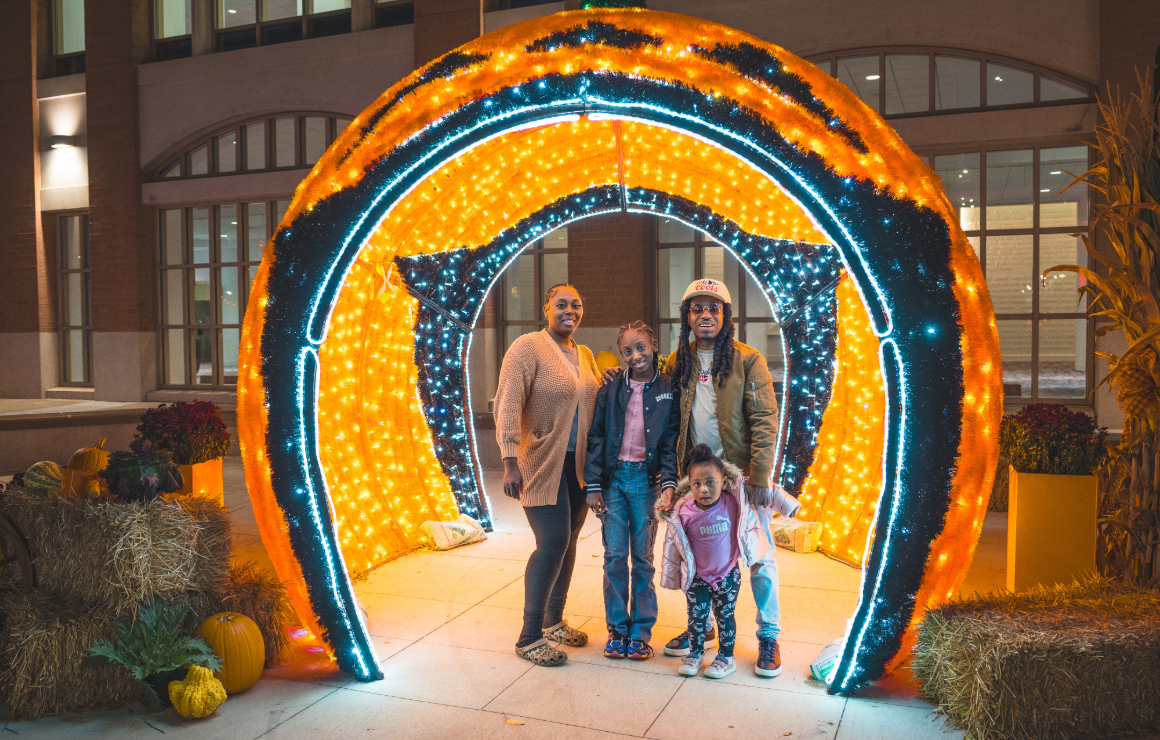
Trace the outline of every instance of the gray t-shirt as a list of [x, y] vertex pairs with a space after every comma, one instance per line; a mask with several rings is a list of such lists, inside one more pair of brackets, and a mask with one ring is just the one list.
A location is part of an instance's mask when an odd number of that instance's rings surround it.
[[697, 354], [701, 368], [696, 383], [692, 408], [692, 436], [694, 444], [706, 444], [719, 458], [724, 454], [717, 417], [716, 404], [716, 392], [711, 370], [713, 351], [704, 351], [698, 350]]
[[577, 443], [578, 423], [578, 408], [574, 415], [574, 416], [571, 428], [570, 436], [567, 448], [567, 452], [575, 452]]

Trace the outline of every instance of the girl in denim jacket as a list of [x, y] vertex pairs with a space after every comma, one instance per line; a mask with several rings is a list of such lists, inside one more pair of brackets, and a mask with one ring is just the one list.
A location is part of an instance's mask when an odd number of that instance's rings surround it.
[[651, 632], [657, 618], [657, 602], [654, 583], [653, 548], [658, 524], [654, 508], [660, 489], [671, 496], [677, 483], [676, 440], [680, 417], [679, 405], [667, 375], [658, 372], [657, 343], [653, 330], [639, 320], [621, 327], [617, 345], [629, 371], [600, 388], [589, 433], [584, 475], [589, 508], [601, 519], [604, 547], [604, 593], [608, 639], [604, 653], [606, 657], [644, 660], [652, 657]]

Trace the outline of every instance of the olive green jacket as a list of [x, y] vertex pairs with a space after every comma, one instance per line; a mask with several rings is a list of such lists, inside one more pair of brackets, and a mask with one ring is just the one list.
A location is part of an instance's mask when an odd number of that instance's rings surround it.
[[[725, 460], [739, 467], [752, 485], [768, 485], [775, 461], [778, 427], [778, 409], [771, 376], [765, 358], [756, 349], [735, 341], [733, 367], [723, 386], [715, 385], [718, 422]], [[681, 418], [677, 450], [677, 459], [681, 477], [687, 475], [687, 464], [691, 443], [691, 417], [700, 364], [696, 349], [692, 347], [693, 369], [680, 397]], [[672, 368], [676, 354], [675, 350], [667, 359], [666, 368]]]

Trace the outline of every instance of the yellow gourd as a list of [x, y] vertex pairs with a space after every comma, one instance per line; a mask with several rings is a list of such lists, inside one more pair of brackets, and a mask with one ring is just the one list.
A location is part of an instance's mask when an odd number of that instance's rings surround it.
[[226, 692], [223, 685], [207, 667], [192, 665], [183, 681], [172, 681], [168, 687], [169, 697], [178, 713], [185, 718], [204, 718], [213, 713], [226, 699]]

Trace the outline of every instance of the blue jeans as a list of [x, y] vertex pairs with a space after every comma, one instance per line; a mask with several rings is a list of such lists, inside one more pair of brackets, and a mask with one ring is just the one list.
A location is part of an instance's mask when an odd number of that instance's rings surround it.
[[[659, 523], [653, 510], [659, 489], [649, 485], [647, 464], [621, 461], [608, 490], [603, 493], [606, 511], [598, 516], [602, 522], [602, 536], [605, 549], [603, 589], [608, 630], [630, 640], [651, 641], [651, 631], [657, 620], [657, 600], [654, 582], [653, 548]], [[632, 565], [630, 576], [629, 563], [630, 556]]]
[[780, 618], [778, 569], [775, 557], [776, 547], [771, 538], [770, 523], [773, 514], [769, 508], [757, 507], [756, 511], [769, 545], [769, 551], [761, 560], [750, 567], [750, 582], [757, 609], [757, 637], [777, 639], [780, 633]]

